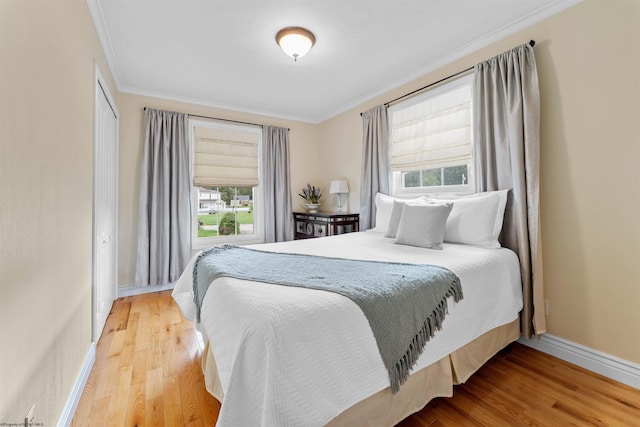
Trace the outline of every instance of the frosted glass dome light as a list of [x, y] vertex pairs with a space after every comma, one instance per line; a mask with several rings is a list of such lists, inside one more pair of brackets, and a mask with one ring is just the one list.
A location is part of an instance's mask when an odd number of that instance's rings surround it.
[[290, 56], [296, 61], [308, 53], [308, 52], [315, 43], [315, 37], [309, 30], [299, 27], [288, 27], [279, 31], [276, 36], [276, 41], [285, 53]]

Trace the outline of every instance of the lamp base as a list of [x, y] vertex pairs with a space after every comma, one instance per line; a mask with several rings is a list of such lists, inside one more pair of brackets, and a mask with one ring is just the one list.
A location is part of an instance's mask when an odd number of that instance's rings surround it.
[[345, 213], [344, 206], [343, 208], [342, 201], [342, 193], [338, 194], [338, 206], [335, 212], [338, 213]]

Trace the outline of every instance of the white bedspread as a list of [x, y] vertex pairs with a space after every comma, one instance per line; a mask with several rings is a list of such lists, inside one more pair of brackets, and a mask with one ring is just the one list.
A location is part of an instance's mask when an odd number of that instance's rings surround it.
[[[389, 386], [389, 380], [367, 320], [355, 303], [340, 295], [322, 291], [221, 278], [211, 285], [203, 301], [200, 329], [208, 340], [215, 358], [224, 395], [217, 426], [322, 426], [354, 404]], [[392, 240], [375, 231], [368, 231], [323, 238], [251, 246], [257, 249], [349, 258], [439, 265], [450, 269], [460, 277], [465, 298], [457, 304], [449, 303], [449, 311], [442, 328], [427, 345], [413, 371], [426, 367], [492, 329], [515, 320], [522, 307], [521, 281], [517, 256], [509, 249], [490, 249], [447, 243], [442, 251], [393, 244]], [[195, 311], [192, 290], [193, 258], [176, 285], [172, 295], [187, 318], [193, 319]]]

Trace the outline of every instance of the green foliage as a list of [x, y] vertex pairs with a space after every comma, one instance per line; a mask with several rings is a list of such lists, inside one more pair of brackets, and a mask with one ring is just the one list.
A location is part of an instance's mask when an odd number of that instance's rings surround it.
[[218, 234], [216, 230], [207, 230], [200, 228], [198, 230], [198, 237], [214, 237], [218, 236]]
[[253, 224], [253, 213], [251, 212], [247, 212], [241, 211], [236, 213], [236, 220], [238, 224]]
[[441, 180], [441, 169], [440, 168], [436, 169], [422, 170], [422, 186], [438, 186], [442, 185]]
[[234, 213], [226, 213], [222, 218], [218, 227], [218, 231], [220, 235], [227, 235], [238, 234], [237, 223]]
[[[226, 213], [220, 213], [212, 214], [213, 215], [205, 214], [198, 215], [198, 221], [199, 225], [198, 232], [198, 237], [213, 237], [218, 236], [218, 232], [216, 230], [204, 229], [203, 226], [217, 226], [219, 220], [222, 225], [222, 220], [225, 216], [234, 215], [230, 212]], [[241, 211], [236, 213], [235, 221], [238, 233], [239, 233], [239, 224], [254, 224], [253, 213], [251, 212]], [[233, 227], [229, 229], [233, 231]], [[233, 235], [233, 232], [229, 233]]]

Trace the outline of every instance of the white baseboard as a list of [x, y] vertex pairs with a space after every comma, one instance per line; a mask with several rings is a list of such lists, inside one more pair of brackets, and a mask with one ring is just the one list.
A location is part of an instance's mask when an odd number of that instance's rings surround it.
[[87, 381], [94, 363], [96, 355], [96, 343], [92, 342], [90, 347], [87, 353], [81, 370], [78, 376], [57, 423], [57, 427], [66, 427], [70, 426]]
[[520, 338], [519, 342], [525, 345], [556, 357], [609, 378], [628, 385], [640, 390], [640, 365], [634, 363], [564, 339], [550, 334], [543, 334], [537, 340], [535, 337], [531, 339]]
[[118, 286], [117, 291], [117, 296], [118, 298], [143, 294], [155, 292], [159, 292], [167, 290], [172, 290], [175, 286], [175, 282], [173, 282], [163, 285], [158, 285], [141, 287], [133, 285], [126, 285]]

